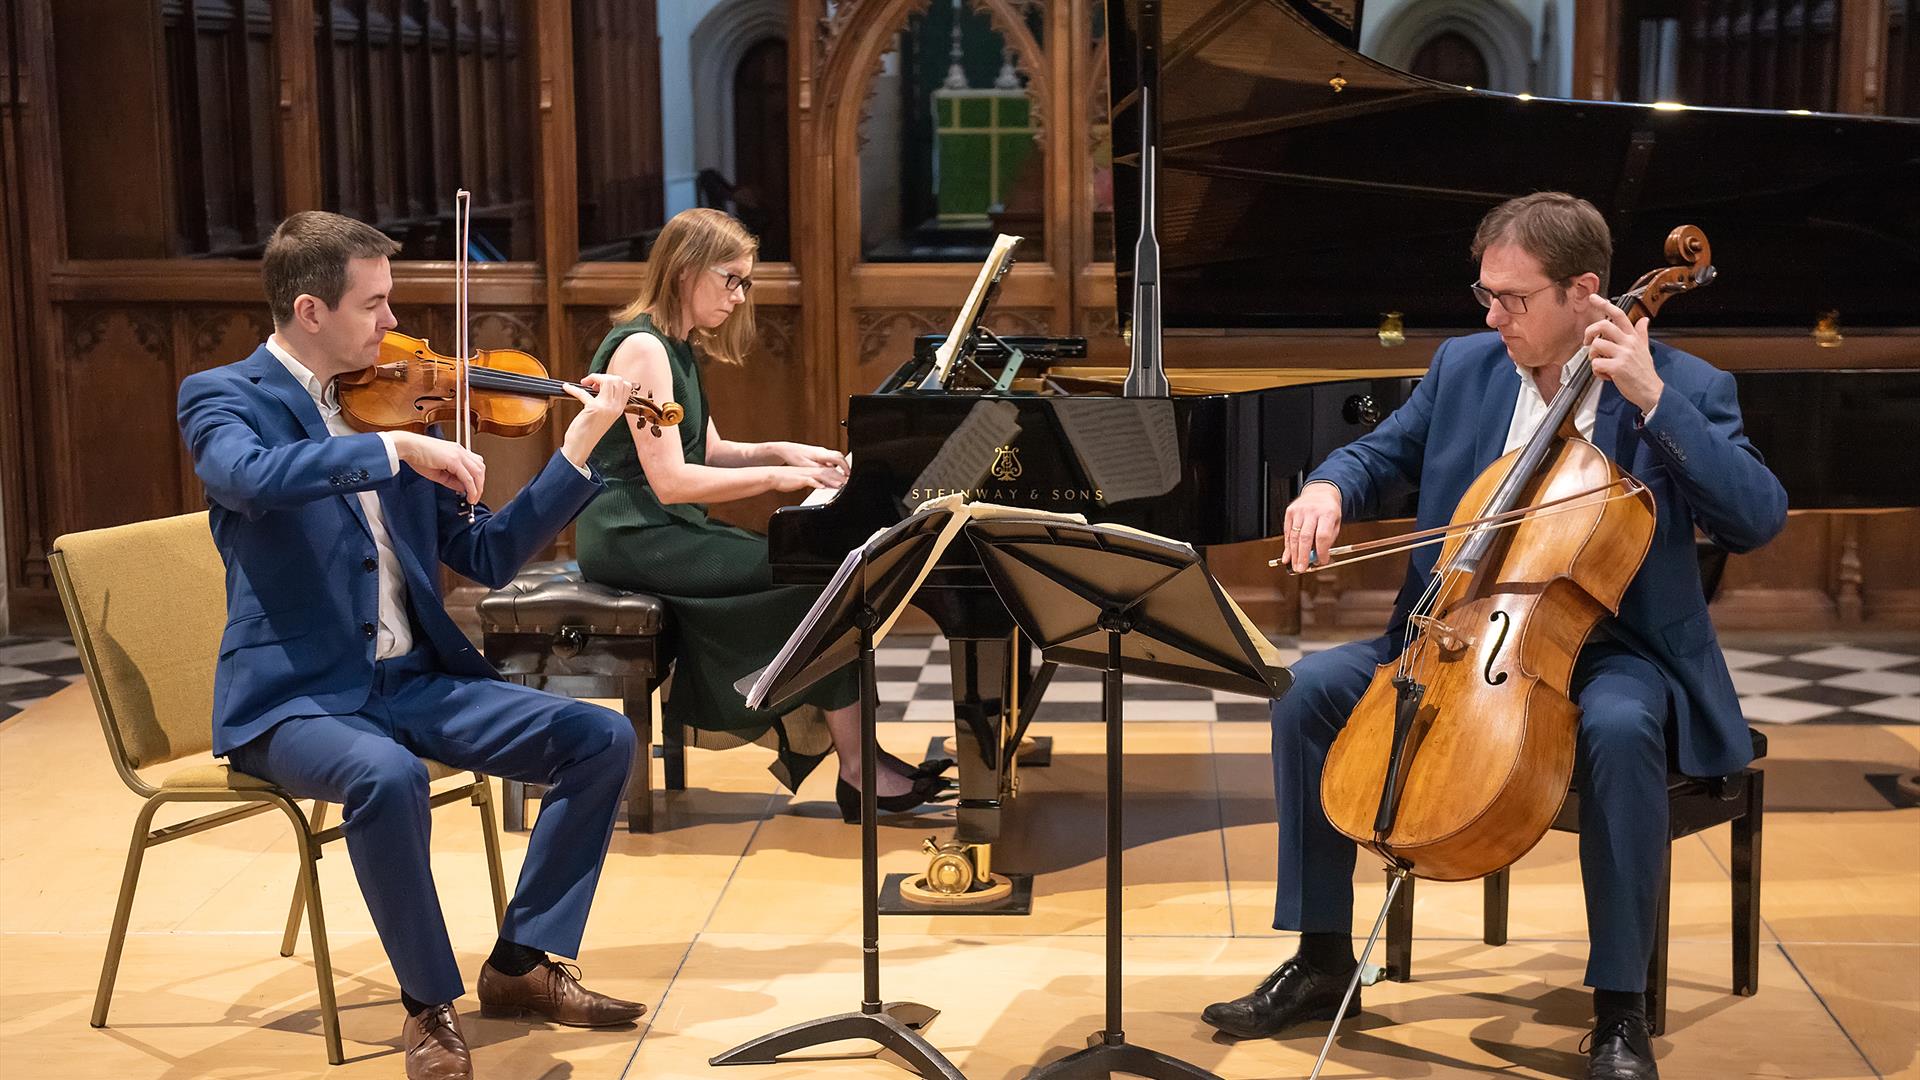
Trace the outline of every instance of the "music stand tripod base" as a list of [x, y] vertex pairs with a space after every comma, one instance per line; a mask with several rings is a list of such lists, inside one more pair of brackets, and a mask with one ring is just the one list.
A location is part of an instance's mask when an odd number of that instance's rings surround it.
[[[749, 694], [749, 705], [783, 704], [855, 658], [859, 669], [862, 776], [878, 775], [876, 637], [909, 595], [921, 572], [938, 553], [937, 538], [950, 511], [917, 513], [853, 553], [776, 660]], [[858, 1010], [804, 1021], [758, 1037], [709, 1059], [710, 1066], [770, 1064], [795, 1051], [850, 1040], [867, 1040], [880, 1049], [857, 1056], [879, 1056], [928, 1080], [965, 1080], [965, 1076], [919, 1034], [939, 1012], [912, 1002], [883, 1003], [880, 993], [877, 834], [877, 784], [865, 784], [861, 793], [862, 997]]]
[[1210, 575], [1192, 546], [1143, 533], [1096, 525], [1077, 525], [1010, 518], [970, 522], [968, 531], [990, 583], [1022, 632], [1040, 648], [1044, 661], [1093, 668], [1102, 672], [1102, 714], [1106, 738], [1105, 827], [1105, 1025], [1089, 1047], [1031, 1071], [1028, 1080], [1078, 1080], [1124, 1073], [1156, 1080], [1219, 1080], [1212, 1072], [1172, 1056], [1127, 1042], [1123, 1027], [1124, 673], [1149, 674], [1191, 684], [1279, 696], [1291, 678], [1257, 650], [1238, 611]]
[[966, 1080], [965, 1076], [918, 1035], [938, 1015], [938, 1011], [912, 1002], [891, 1002], [876, 1012], [849, 1012], [802, 1022], [761, 1036], [710, 1059], [711, 1066], [777, 1064], [787, 1053], [845, 1040], [867, 1040], [881, 1048], [868, 1056], [883, 1055], [910, 1071], [929, 1080]]

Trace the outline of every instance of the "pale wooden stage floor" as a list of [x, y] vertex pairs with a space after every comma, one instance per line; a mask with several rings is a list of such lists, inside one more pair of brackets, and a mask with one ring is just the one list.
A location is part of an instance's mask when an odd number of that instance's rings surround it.
[[[276, 955], [295, 867], [287, 825], [267, 816], [162, 847], [148, 857], [108, 1029], [86, 1022], [136, 802], [112, 773], [84, 685], [73, 685], [0, 725], [0, 1076], [11, 1078], [398, 1077], [396, 987], [340, 847], [321, 861], [349, 1064], [326, 1067], [307, 939], [290, 960]], [[764, 752], [691, 753], [691, 791], [671, 797], [658, 835], [616, 833], [582, 957], [589, 985], [651, 1005], [641, 1027], [591, 1032], [465, 1018], [481, 1077], [597, 1080], [624, 1077], [906, 1077], [878, 1060], [708, 1070], [709, 1055], [787, 1023], [857, 1007], [859, 997], [858, 832], [833, 814], [829, 768], [789, 799], [764, 770]], [[1760, 995], [1730, 997], [1727, 830], [1675, 845], [1670, 1030], [1659, 1046], [1663, 1077], [1920, 1077], [1920, 809], [1895, 809], [1867, 778], [1920, 770], [1920, 725], [1839, 724], [1771, 728]], [[1269, 924], [1274, 838], [1265, 724], [1172, 721], [1129, 723], [1128, 1037], [1236, 1078], [1305, 1076], [1325, 1025], [1284, 1040], [1217, 1041], [1196, 1017], [1206, 1002], [1241, 994], [1293, 949]], [[891, 917], [882, 923], [885, 996], [943, 1009], [928, 1035], [973, 1080], [1008, 1080], [1080, 1046], [1102, 1020], [1101, 728], [1091, 723], [1054, 723], [1055, 765], [1030, 772], [1001, 860], [1040, 871], [1031, 918]], [[1589, 997], [1580, 985], [1586, 949], [1574, 838], [1553, 833], [1514, 872], [1510, 945], [1479, 943], [1479, 886], [1420, 884], [1414, 982], [1368, 989], [1365, 1016], [1346, 1027], [1326, 1076], [1579, 1076]], [[436, 875], [461, 964], [472, 978], [493, 940], [475, 815], [461, 805], [436, 812]], [[882, 871], [919, 869], [918, 844], [947, 820], [937, 814], [882, 831]], [[1356, 918], [1367, 926], [1383, 894], [1377, 870], [1361, 860]], [[882, 740], [904, 757], [925, 744], [930, 724], [885, 724]], [[524, 835], [506, 836], [509, 881], [524, 850]], [[1152, 701], [1130, 708], [1151, 721]]]

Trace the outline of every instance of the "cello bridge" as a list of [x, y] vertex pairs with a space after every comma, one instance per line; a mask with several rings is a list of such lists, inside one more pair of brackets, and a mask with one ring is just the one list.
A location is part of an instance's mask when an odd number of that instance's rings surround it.
[[1472, 636], [1434, 616], [1411, 615], [1408, 620], [1426, 634], [1443, 650], [1449, 652], [1460, 652], [1472, 646], [1474, 640]]

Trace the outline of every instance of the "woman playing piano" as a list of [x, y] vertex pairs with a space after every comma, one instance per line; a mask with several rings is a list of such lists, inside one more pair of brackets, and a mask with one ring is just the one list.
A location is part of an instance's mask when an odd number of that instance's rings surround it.
[[[639, 296], [619, 316], [592, 359], [592, 373], [613, 372], [641, 387], [665, 389], [687, 410], [673, 437], [657, 438], [632, 422], [609, 431], [591, 457], [607, 488], [578, 518], [577, 541], [580, 566], [587, 580], [659, 596], [670, 609], [677, 639], [676, 668], [664, 711], [698, 745], [717, 748], [754, 740], [777, 750], [772, 772], [792, 790], [831, 749], [839, 758], [838, 804], [846, 821], [858, 820], [860, 781], [858, 686], [853, 668], [820, 683], [786, 714], [747, 709], [734, 683], [770, 662], [817, 596], [813, 589], [772, 585], [765, 538], [709, 519], [707, 504], [778, 492], [838, 487], [846, 480], [846, 459], [836, 450], [790, 442], [743, 443], [724, 439], [710, 417], [700, 362], [741, 363], [753, 340], [752, 269], [758, 241], [727, 213], [703, 208], [684, 211], [666, 223], [651, 251]], [[916, 768], [885, 752], [877, 793], [883, 811], [909, 811], [945, 789], [944, 762], [927, 762]]]

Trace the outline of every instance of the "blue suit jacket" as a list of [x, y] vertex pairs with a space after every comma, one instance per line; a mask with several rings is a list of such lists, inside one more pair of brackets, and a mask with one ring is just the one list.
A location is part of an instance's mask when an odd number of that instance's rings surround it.
[[418, 649], [429, 649], [442, 670], [460, 676], [499, 678], [446, 613], [441, 598], [438, 563], [485, 585], [500, 587], [557, 535], [601, 489], [557, 453], [535, 480], [496, 514], [478, 506], [472, 524], [458, 509], [459, 497], [404, 465], [392, 472], [383, 441], [375, 434], [332, 437], [306, 390], [264, 345], [244, 361], [189, 376], [180, 387], [177, 416], [208, 498], [212, 534], [226, 565], [228, 618], [215, 677], [213, 753], [223, 755], [290, 717], [351, 714], [363, 708], [371, 690], [378, 615], [376, 546], [355, 493], [376, 490], [403, 575]]
[[[1694, 541], [1695, 526], [1733, 553], [1752, 550], [1771, 540], [1784, 527], [1787, 504], [1785, 491], [1744, 434], [1732, 376], [1689, 354], [1655, 342], [1651, 353], [1665, 389], [1650, 422], [1609, 383], [1599, 393], [1593, 442], [1604, 452], [1649, 487], [1657, 505], [1657, 526], [1652, 546], [1607, 630], [1655, 662], [1668, 677], [1674, 707], [1679, 767], [1688, 775], [1709, 776], [1730, 773], [1751, 760], [1750, 738], [1702, 593]], [[1472, 480], [1501, 454], [1516, 402], [1520, 376], [1496, 333], [1483, 333], [1443, 342], [1414, 395], [1373, 432], [1336, 452], [1308, 478], [1337, 484], [1348, 521], [1374, 516], [1385, 494], [1418, 488], [1418, 528], [1445, 526]], [[1416, 550], [1389, 629], [1398, 637], [1411, 605], [1424, 589], [1440, 549], [1434, 545]]]

